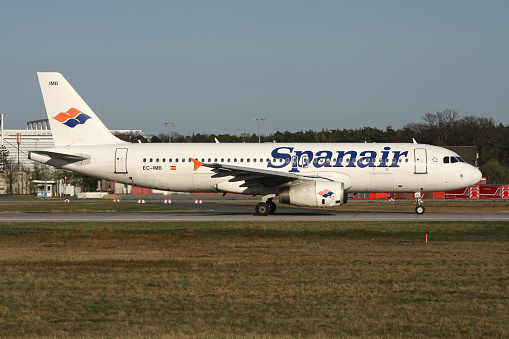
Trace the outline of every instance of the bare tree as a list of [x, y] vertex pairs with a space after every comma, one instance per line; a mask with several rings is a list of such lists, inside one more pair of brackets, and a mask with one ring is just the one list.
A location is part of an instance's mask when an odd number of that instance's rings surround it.
[[428, 113], [422, 117], [431, 133], [431, 135], [434, 144], [443, 146], [447, 145], [449, 141], [449, 137], [450, 133], [459, 117], [459, 113], [453, 109], [446, 109], [446, 110], [437, 112], [436, 114]]
[[1, 177], [5, 182], [8, 187], [8, 194], [13, 194], [13, 186], [17, 183], [20, 176], [22, 172], [18, 170], [18, 164], [16, 161], [11, 158], [7, 158], [4, 162], [4, 168], [2, 172], [0, 174]]

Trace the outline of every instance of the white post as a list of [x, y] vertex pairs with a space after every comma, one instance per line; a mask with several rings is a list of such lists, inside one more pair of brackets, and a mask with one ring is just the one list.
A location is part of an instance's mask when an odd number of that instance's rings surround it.
[[0, 118], [1, 134], [1, 146], [3, 146], [4, 142], [3, 136], [4, 124], [4, 118], [3, 114], [0, 114]]
[[265, 121], [267, 119], [260, 119], [256, 118], [258, 119], [254, 119], [252, 120], [258, 122], [258, 133], [259, 143], [261, 142], [260, 129], [260, 123]]
[[171, 131], [172, 127], [175, 127], [175, 123], [171, 122], [165, 123], [165, 126], [168, 127], [169, 127], [169, 143], [171, 143]]

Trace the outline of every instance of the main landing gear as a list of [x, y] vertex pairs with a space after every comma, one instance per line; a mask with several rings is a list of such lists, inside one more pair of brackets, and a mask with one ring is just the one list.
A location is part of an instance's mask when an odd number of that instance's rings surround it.
[[424, 194], [421, 192], [417, 192], [413, 195], [415, 196], [415, 201], [417, 205], [415, 209], [416, 213], [419, 215], [424, 214], [425, 210], [424, 206], [422, 205], [423, 201]]
[[259, 215], [266, 216], [270, 214], [274, 214], [276, 210], [276, 204], [272, 201], [272, 197], [265, 202], [261, 202], [256, 205], [255, 210], [256, 214]]

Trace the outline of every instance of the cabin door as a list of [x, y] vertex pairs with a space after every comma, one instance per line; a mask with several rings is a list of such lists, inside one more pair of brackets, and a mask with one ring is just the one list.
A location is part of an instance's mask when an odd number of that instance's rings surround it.
[[415, 166], [414, 173], [417, 174], [426, 174], [427, 172], [427, 154], [426, 149], [422, 148], [417, 148], [415, 149], [414, 150], [414, 162]]
[[115, 173], [119, 174], [123, 174], [128, 173], [127, 170], [127, 155], [128, 149], [126, 148], [117, 148], [115, 152]]

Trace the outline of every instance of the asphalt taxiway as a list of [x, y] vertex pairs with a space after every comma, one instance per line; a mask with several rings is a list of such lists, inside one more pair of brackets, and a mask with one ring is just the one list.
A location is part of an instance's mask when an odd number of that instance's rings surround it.
[[381, 211], [365, 212], [351, 212], [343, 211], [339, 208], [333, 211], [279, 206], [275, 214], [267, 216], [259, 216], [254, 214], [254, 206], [239, 204], [221, 204], [205, 203], [197, 205], [191, 204], [179, 203], [174, 205], [194, 208], [193, 210], [181, 211], [155, 212], [110, 213], [0, 213], [0, 222], [133, 222], [142, 221], [146, 222], [189, 221], [229, 221], [233, 222], [250, 221], [281, 221], [294, 222], [301, 221], [509, 221], [509, 212], [427, 212], [419, 216], [411, 209], [407, 212], [385, 212]]

